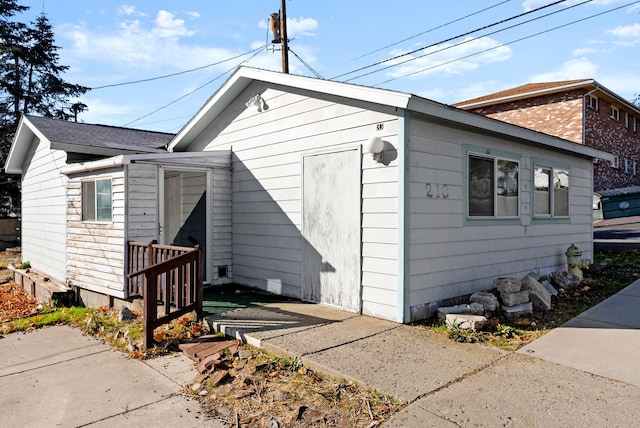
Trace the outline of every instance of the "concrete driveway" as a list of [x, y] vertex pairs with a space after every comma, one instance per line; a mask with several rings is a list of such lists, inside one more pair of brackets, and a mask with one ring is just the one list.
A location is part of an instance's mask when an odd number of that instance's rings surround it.
[[13, 333], [0, 339], [0, 424], [3, 428], [86, 427], [223, 427], [220, 423], [207, 419], [201, 412], [199, 403], [179, 395], [180, 389], [196, 377], [193, 362], [181, 354], [145, 361], [133, 360], [121, 353], [113, 350], [93, 337], [85, 336], [79, 330], [64, 326], [56, 326], [25, 333]]

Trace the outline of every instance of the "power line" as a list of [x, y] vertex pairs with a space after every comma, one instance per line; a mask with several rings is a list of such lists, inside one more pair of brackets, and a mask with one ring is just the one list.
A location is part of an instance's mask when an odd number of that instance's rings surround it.
[[372, 86], [376, 87], [395, 80], [408, 77], [426, 71], [464, 59], [480, 54], [488, 52], [492, 50], [532, 38], [562, 28], [581, 22], [630, 6], [640, 3], [640, 0], [638, 0], [631, 3], [614, 8], [606, 11], [583, 18], [567, 23], [542, 31], [492, 47], [439, 64], [416, 71], [405, 75], [392, 78], [374, 85]]
[[289, 47], [289, 51], [309, 70], [318, 78], [324, 80], [324, 78], [315, 70], [307, 63], [297, 54]]
[[381, 51], [389, 48], [434, 31], [476, 15], [501, 5], [507, 3], [512, 0], [506, 0], [501, 2], [472, 13], [466, 15], [422, 32], [382, 47], [361, 55], [351, 60], [352, 61], [363, 58], [370, 55]]
[[[383, 67], [357, 76], [347, 80], [344, 82], [347, 82], [395, 67], [412, 61], [450, 49], [479, 40], [477, 39], [469, 39], [452, 45], [443, 47], [434, 51], [431, 51], [419, 56], [410, 58], [406, 60]], [[484, 34], [480, 37], [486, 37], [535, 21], [573, 8], [579, 6], [589, 3], [594, 0], [587, 0], [567, 7], [541, 16], [530, 19], [526, 21]], [[441, 44], [443, 42], [428, 46], [431, 47]]]
[[201, 89], [217, 80], [223, 76], [234, 70], [239, 66], [249, 61], [255, 57], [260, 51], [266, 47], [266, 45], [249, 52], [255, 52], [250, 57], [240, 62], [240, 63], [224, 72], [195, 89], [172, 101], [134, 120], [122, 125], [124, 127], [128, 126], [161, 110], [191, 95]]
[[[387, 62], [395, 60], [438, 45], [444, 43], [481, 31], [527, 15], [552, 6], [565, 2], [567, 0], [558, 0], [554, 2], [508, 18], [502, 20], [449, 38], [414, 50], [409, 52], [405, 53], [389, 58], [374, 63], [331, 78], [331, 80], [334, 80], [344, 76], [358, 72]], [[354, 79], [346, 80], [347, 82]]]
[[220, 61], [195, 68], [182, 71], [165, 75], [148, 78], [132, 81], [118, 83], [99, 86], [89, 89], [94, 90], [129, 85], [158, 80], [185, 74], [197, 71], [214, 66], [239, 58], [250, 54], [260, 50], [264, 49], [265, 45], [260, 47], [230, 58], [225, 59]]

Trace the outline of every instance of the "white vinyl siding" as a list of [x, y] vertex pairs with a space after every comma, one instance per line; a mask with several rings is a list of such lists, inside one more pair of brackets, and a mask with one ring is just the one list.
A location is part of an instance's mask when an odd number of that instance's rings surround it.
[[[340, 98], [331, 96], [312, 98], [317, 95], [300, 91], [290, 93], [255, 82], [241, 94], [226, 110], [191, 146], [189, 150], [212, 150], [233, 148], [233, 282], [254, 286], [280, 294], [301, 297], [301, 262], [302, 235], [301, 203], [302, 187], [301, 178], [303, 154], [334, 151], [357, 147], [374, 134], [397, 146], [397, 116], [393, 108], [383, 108], [383, 112], [367, 110], [370, 105], [361, 102], [345, 103]], [[393, 159], [388, 166], [374, 162], [370, 154], [364, 153], [362, 160], [362, 228], [363, 240], [362, 279], [363, 313], [390, 319], [396, 319], [396, 299], [389, 299], [389, 294], [395, 294], [397, 287], [397, 161]], [[244, 103], [259, 92], [269, 108], [260, 112]]]
[[131, 241], [142, 242], [148, 242], [158, 238], [158, 203], [159, 199], [158, 188], [158, 166], [154, 165], [139, 163], [134, 163], [127, 166], [128, 175], [127, 190], [128, 210], [127, 239]]
[[[430, 122], [415, 114], [411, 119], [410, 170], [410, 295], [409, 304], [413, 311], [427, 304], [494, 288], [494, 278], [506, 276], [520, 277], [531, 271], [546, 274], [567, 264], [564, 253], [573, 242], [582, 249], [585, 258], [591, 257], [592, 211], [591, 160], [552, 152], [539, 147], [524, 145]], [[497, 151], [507, 151], [520, 154], [520, 214], [517, 219], [482, 221], [476, 224], [465, 220], [463, 167], [465, 154], [464, 143]], [[571, 218], [562, 224], [531, 224], [532, 157], [542, 156], [571, 167], [570, 186]], [[428, 184], [432, 190], [430, 198], [425, 191]], [[433, 190], [440, 188], [440, 196]]]
[[[67, 213], [68, 253], [67, 257], [68, 271], [68, 279], [73, 285], [122, 298], [124, 294], [125, 252], [125, 177], [123, 167], [75, 175], [70, 176], [67, 186]], [[82, 220], [82, 191], [83, 183], [98, 180], [110, 180], [112, 187], [112, 219], [108, 222], [87, 222]]]
[[22, 260], [30, 262], [33, 268], [47, 276], [64, 282], [66, 278], [66, 188], [67, 177], [59, 173], [60, 168], [66, 165], [66, 155], [64, 151], [50, 149], [49, 144], [41, 141], [36, 137], [32, 143], [30, 151], [24, 164], [28, 165], [22, 178], [22, 217], [21, 234]]

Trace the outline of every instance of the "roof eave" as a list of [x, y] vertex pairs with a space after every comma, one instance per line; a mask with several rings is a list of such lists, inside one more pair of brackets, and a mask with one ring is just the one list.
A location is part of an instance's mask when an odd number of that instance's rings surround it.
[[42, 141], [48, 141], [46, 137], [29, 121], [27, 117], [23, 115], [20, 119], [18, 126], [15, 133], [5, 165], [4, 169], [7, 174], [22, 174], [22, 168], [34, 137], [38, 138]]
[[534, 91], [525, 92], [498, 98], [463, 104], [456, 104], [455, 107], [467, 110], [468, 109], [479, 108], [491, 105], [500, 104], [511, 101], [554, 93], [561, 91], [576, 89], [589, 86], [597, 87], [600, 86], [594, 79], [588, 79], [587, 80], [576, 82], [569, 84], [542, 89]]
[[556, 151], [566, 152], [593, 159], [600, 159], [613, 162], [613, 155], [609, 153], [546, 134], [498, 120], [466, 111], [455, 107], [443, 105], [432, 101], [418, 98], [413, 98], [408, 108], [412, 111], [443, 121], [457, 124], [492, 134], [504, 136], [526, 144], [542, 145]]
[[244, 67], [240, 67], [233, 74], [178, 133], [170, 143], [168, 147], [169, 151], [187, 148], [224, 110], [233, 101], [254, 81], [262, 81], [277, 85], [285, 86], [365, 101], [404, 109], [408, 104], [411, 94], [338, 82], [259, 69]]

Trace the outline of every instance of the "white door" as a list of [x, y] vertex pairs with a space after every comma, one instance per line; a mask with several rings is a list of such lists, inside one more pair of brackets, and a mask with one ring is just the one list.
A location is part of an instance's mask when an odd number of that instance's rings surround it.
[[303, 300], [335, 306], [351, 312], [361, 312], [361, 293], [360, 289], [361, 271], [361, 234], [360, 153], [357, 149], [340, 152], [303, 156], [303, 214], [302, 291]]

